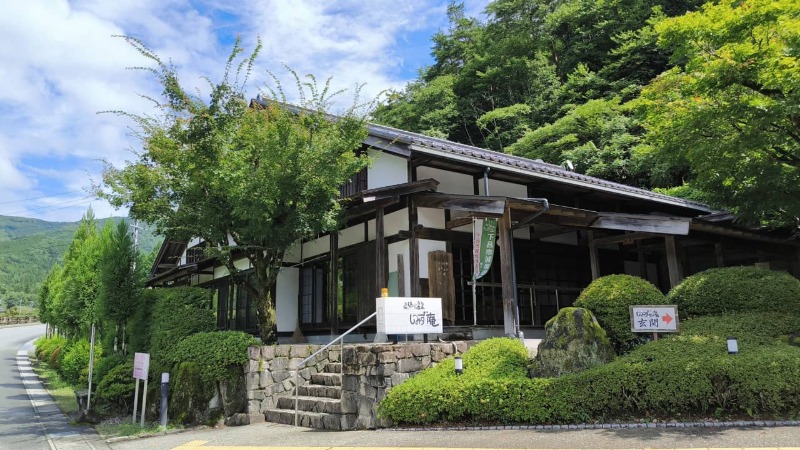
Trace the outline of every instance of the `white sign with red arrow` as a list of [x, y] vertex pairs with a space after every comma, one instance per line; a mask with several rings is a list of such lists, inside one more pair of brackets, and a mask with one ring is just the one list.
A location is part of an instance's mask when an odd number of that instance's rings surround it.
[[678, 316], [677, 305], [634, 305], [630, 306], [631, 328], [632, 332], [648, 333], [659, 332], [678, 332]]

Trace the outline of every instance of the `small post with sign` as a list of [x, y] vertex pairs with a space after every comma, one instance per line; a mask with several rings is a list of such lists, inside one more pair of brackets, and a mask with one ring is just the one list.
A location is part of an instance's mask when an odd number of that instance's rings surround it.
[[652, 333], [654, 340], [658, 340], [658, 333], [661, 332], [673, 333], [678, 332], [678, 316], [677, 305], [630, 305], [631, 331], [635, 333]]
[[140, 426], [144, 427], [144, 421], [146, 405], [147, 386], [149, 367], [149, 353], [135, 353], [133, 375], [135, 379], [135, 393], [133, 415], [132, 423], [136, 423], [136, 418], [138, 402], [139, 382], [140, 380], [144, 380], [144, 386], [141, 416], [141, 422]]

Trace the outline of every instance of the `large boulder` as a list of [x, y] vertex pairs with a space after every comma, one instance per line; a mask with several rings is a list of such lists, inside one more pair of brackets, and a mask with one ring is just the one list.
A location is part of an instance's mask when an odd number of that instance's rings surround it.
[[564, 308], [545, 325], [546, 337], [539, 345], [537, 355], [531, 367], [531, 377], [555, 377], [584, 370], [593, 367], [610, 362], [615, 356], [614, 350], [606, 334], [590, 311], [583, 308]]

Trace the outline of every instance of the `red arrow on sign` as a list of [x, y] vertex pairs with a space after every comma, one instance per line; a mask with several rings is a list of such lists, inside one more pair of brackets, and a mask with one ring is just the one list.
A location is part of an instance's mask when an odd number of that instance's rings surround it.
[[662, 319], [668, 326], [670, 323], [673, 319], [673, 317], [671, 317], [668, 313], [663, 316], [662, 315]]

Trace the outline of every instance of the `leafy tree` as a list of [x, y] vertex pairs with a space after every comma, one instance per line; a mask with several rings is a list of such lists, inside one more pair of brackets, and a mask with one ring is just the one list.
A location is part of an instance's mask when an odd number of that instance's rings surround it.
[[96, 318], [95, 304], [98, 286], [98, 263], [100, 248], [100, 242], [94, 215], [91, 207], [83, 217], [64, 257], [64, 264], [59, 287], [56, 291], [53, 312], [57, 324], [68, 336], [87, 335]]
[[[275, 304], [271, 294], [286, 251], [300, 239], [312, 237], [338, 227], [341, 207], [337, 200], [339, 187], [367, 165], [367, 155], [356, 155], [366, 134], [365, 121], [356, 104], [337, 118], [325, 115], [330, 99], [328, 85], [319, 90], [313, 77], [301, 89], [300, 109], [282, 106], [284, 95], [279, 85], [265, 102], [249, 106], [244, 99], [247, 81], [260, 49], [260, 44], [247, 59], [239, 59], [242, 49], [237, 40], [221, 81], [211, 85], [207, 101], [192, 95], [181, 86], [174, 67], [165, 63], [140, 42], [129, 38], [129, 42], [144, 56], [156, 64], [152, 71], [164, 89], [161, 100], [157, 100], [159, 114], [154, 117], [128, 115], [137, 122], [143, 145], [138, 160], [120, 170], [107, 164], [104, 174], [105, 192], [100, 193], [115, 206], [129, 205], [131, 216], [155, 225], [159, 233], [185, 239], [199, 237], [205, 241], [207, 250], [227, 267], [233, 281], [255, 296], [261, 337], [264, 342], [274, 342], [276, 337]], [[238, 258], [246, 258], [256, 275], [250, 278], [233, 264]]]
[[654, 152], [661, 158], [672, 161], [686, 161], [691, 168], [691, 184], [706, 193], [710, 200], [754, 222], [800, 225], [800, 74], [800, 3], [793, 0], [723, 0], [707, 4], [699, 11], [663, 21], [656, 26], [660, 44], [674, 49], [673, 61], [680, 65], [665, 73], [644, 90], [639, 103], [648, 131], [648, 139]]
[[137, 254], [132, 237], [129, 232], [127, 223], [123, 220], [115, 226], [109, 221], [105, 225], [101, 234], [102, 247], [99, 257], [99, 283], [97, 295], [98, 312], [105, 322], [104, 333], [107, 350], [110, 350], [113, 344], [120, 344], [119, 348], [124, 348], [125, 342], [125, 330], [126, 324], [133, 314], [137, 305], [138, 293], [143, 284], [144, 277], [143, 264], [137, 264]]

